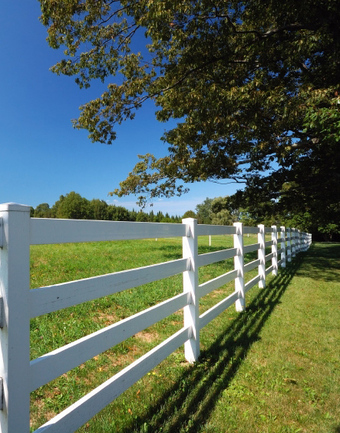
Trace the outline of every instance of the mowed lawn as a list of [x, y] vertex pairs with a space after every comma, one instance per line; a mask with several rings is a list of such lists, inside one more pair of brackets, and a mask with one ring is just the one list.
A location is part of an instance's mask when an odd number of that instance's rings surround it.
[[[157, 367], [81, 428], [78, 432], [193, 432], [219, 433], [230, 432], [301, 432], [340, 433], [340, 397], [339, 344], [340, 312], [339, 292], [340, 288], [340, 244], [314, 244], [307, 253], [300, 253], [286, 269], [281, 269], [277, 277], [268, 276], [266, 289], [253, 288], [247, 295], [247, 310], [238, 314], [232, 306], [201, 331], [201, 356], [198, 363], [190, 365], [184, 361], [183, 347], [171, 355]], [[31, 288], [181, 258], [181, 239], [157, 240], [153, 240], [31, 247]], [[182, 291], [182, 277], [180, 275], [118, 294], [37, 318], [31, 321], [31, 356], [34, 358], [177, 294]], [[34, 392], [31, 397], [31, 425], [33, 430], [182, 327], [183, 321], [182, 312], [178, 312], [150, 328], [139, 333], [112, 349], [92, 359]], [[233, 268], [234, 263], [230, 260], [205, 267], [200, 269], [200, 282], [206, 281]], [[232, 237], [213, 237], [212, 246], [208, 246], [208, 238], [200, 238], [199, 247], [200, 253], [232, 247]], [[231, 283], [201, 299], [201, 313], [233, 291]], [[257, 239], [249, 237], [245, 243], [255, 243]]]

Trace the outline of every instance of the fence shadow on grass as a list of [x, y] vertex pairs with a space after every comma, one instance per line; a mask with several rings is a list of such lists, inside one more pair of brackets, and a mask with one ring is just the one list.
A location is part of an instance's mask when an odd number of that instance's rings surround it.
[[190, 433], [196, 433], [209, 417], [222, 393], [230, 384], [251, 347], [259, 338], [260, 332], [276, 306], [304, 259], [305, 254], [299, 254], [286, 269], [281, 269], [278, 276], [271, 281], [247, 307], [246, 311], [238, 315], [223, 332], [216, 336], [216, 340], [209, 348], [202, 352], [198, 363], [187, 370], [154, 406], [150, 407], [145, 417], [138, 418], [130, 425], [125, 428], [121, 433], [142, 432], [177, 432], [181, 430]]

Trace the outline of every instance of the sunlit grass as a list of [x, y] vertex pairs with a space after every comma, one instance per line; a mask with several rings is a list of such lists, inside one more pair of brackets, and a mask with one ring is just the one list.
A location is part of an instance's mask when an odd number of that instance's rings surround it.
[[[31, 289], [39, 287], [153, 264], [182, 258], [182, 246], [180, 238], [167, 239], [76, 244], [31, 246]], [[182, 292], [182, 274], [110, 296], [35, 318], [31, 322], [31, 359], [36, 358], [48, 352], [136, 313]], [[38, 426], [118, 371], [171, 335], [183, 326], [183, 318], [181, 310], [160, 322], [80, 366], [36, 391], [32, 395], [32, 429]], [[232, 247], [232, 236], [221, 236], [212, 238], [212, 246], [209, 246], [208, 237], [200, 237], [200, 253]], [[207, 266], [199, 272], [202, 282], [226, 272], [226, 267], [232, 269], [232, 261]], [[181, 361], [185, 359], [181, 350]]]
[[[247, 295], [247, 311], [240, 314], [232, 307], [204, 328], [201, 333], [201, 359], [192, 367], [185, 362], [182, 348], [174, 353], [79, 430], [79, 432], [246, 432], [336, 432], [335, 427], [340, 423], [336, 397], [339, 392], [339, 355], [336, 343], [339, 320], [339, 309], [336, 303], [339, 273], [339, 255], [333, 254], [332, 249], [319, 245], [306, 254], [301, 254], [286, 271], [282, 270], [277, 278], [269, 277], [267, 287], [263, 289], [253, 288]], [[181, 257], [181, 239], [156, 240], [131, 241], [31, 247], [32, 288], [175, 259]], [[182, 277], [180, 275], [34, 319], [31, 324], [31, 354], [33, 358], [182, 292]], [[178, 312], [64, 375], [32, 393], [32, 430], [91, 390], [183, 326], [182, 313]], [[200, 238], [199, 246], [200, 253], [232, 247], [232, 236], [212, 237], [212, 247], [208, 246], [208, 237]], [[231, 269], [234, 263], [229, 260], [200, 269], [200, 282], [213, 278]], [[210, 307], [233, 290], [233, 282], [201, 300], [201, 312]], [[244, 239], [248, 244], [257, 242], [255, 236]], [[320, 250], [322, 258], [317, 259]]]

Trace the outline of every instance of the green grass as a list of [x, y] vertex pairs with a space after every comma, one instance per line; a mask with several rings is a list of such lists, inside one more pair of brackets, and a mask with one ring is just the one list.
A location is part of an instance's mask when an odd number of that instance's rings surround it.
[[[340, 431], [340, 412], [339, 335], [340, 313], [339, 309], [340, 245], [318, 244], [313, 246], [307, 254], [301, 254], [290, 268], [291, 275], [286, 271], [280, 273], [249, 307], [243, 319], [250, 322], [248, 329], [238, 340], [238, 345], [243, 347], [236, 372], [229, 375], [225, 370], [221, 373], [223, 385], [216, 388], [216, 401], [199, 431], [212, 432], [230, 431], [235, 432], [303, 432], [328, 433]], [[229, 345], [227, 335], [221, 339], [221, 352], [218, 356], [219, 361], [226, 364], [231, 355], [233, 344]], [[222, 353], [224, 348], [226, 354], [224, 359]]]
[[[240, 314], [231, 307], [201, 331], [201, 358], [193, 367], [184, 361], [183, 348], [174, 353], [79, 430], [79, 432], [204, 432], [209, 433], [218, 432], [339, 432], [340, 420], [338, 397], [340, 389], [339, 378], [339, 304], [337, 300], [340, 271], [340, 246], [335, 244], [316, 244], [306, 253], [300, 254], [286, 270], [280, 270], [278, 278], [269, 277], [267, 287], [261, 290], [254, 287], [247, 295], [247, 310]], [[32, 288], [175, 259], [181, 257], [181, 241], [176, 239], [48, 246], [33, 246], [31, 256]], [[34, 358], [183, 291], [181, 275], [31, 320], [31, 355]], [[63, 409], [182, 327], [182, 313], [179, 312], [89, 361], [32, 393], [32, 430]], [[200, 268], [200, 283], [232, 269], [232, 260]], [[232, 237], [213, 237], [213, 247], [208, 247], [208, 238], [200, 238], [199, 253], [231, 247]], [[232, 283], [202, 299], [200, 313], [231, 293], [234, 288]], [[254, 237], [244, 238], [247, 243], [257, 242]]]

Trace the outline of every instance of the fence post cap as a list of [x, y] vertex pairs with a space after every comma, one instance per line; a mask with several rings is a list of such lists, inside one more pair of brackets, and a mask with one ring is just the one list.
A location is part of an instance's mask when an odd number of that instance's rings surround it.
[[11, 203], [6, 203], [0, 204], [0, 211], [20, 211], [25, 212], [30, 211], [31, 207], [30, 206], [16, 203], [10, 202]]

